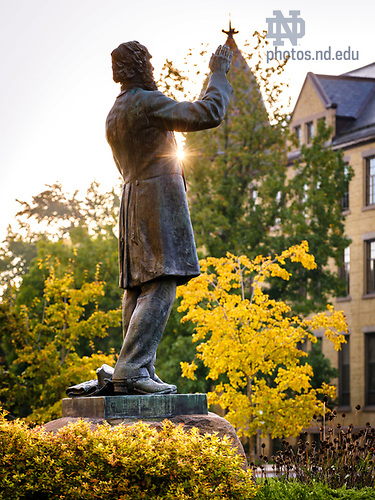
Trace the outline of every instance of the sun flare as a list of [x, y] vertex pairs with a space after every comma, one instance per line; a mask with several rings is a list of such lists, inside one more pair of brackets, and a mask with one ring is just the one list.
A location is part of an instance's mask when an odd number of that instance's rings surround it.
[[175, 133], [175, 137], [177, 145], [177, 151], [176, 149], [177, 158], [181, 161], [183, 161], [185, 157], [184, 146], [185, 143], [185, 139], [181, 133]]

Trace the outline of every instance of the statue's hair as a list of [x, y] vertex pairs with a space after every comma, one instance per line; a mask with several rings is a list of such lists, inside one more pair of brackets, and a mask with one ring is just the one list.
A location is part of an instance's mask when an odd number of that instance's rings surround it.
[[111, 53], [112, 60], [113, 78], [116, 83], [127, 83], [134, 79], [141, 80], [147, 89], [152, 90], [156, 90], [156, 85], [152, 74], [152, 70], [149, 63], [149, 59], [152, 57], [145, 46], [141, 45], [138, 41], [131, 41], [129, 42], [123, 43]]

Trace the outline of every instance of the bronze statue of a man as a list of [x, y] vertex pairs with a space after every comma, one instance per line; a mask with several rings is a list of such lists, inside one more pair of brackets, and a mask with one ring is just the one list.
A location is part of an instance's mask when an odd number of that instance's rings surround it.
[[183, 284], [200, 273], [185, 191], [185, 183], [182, 169], [176, 153], [176, 144], [173, 131], [187, 132], [217, 127], [224, 118], [232, 91], [225, 74], [229, 71], [232, 55], [228, 47], [218, 47], [209, 64], [212, 73], [204, 96], [196, 102], [176, 102], [158, 91], [152, 73], [151, 56], [146, 48], [136, 40], [121, 45], [112, 52], [113, 80], [121, 84], [121, 91], [107, 118], [106, 132], [116, 165], [124, 180], [120, 209], [119, 247], [120, 287], [125, 289], [123, 301], [123, 344], [112, 378], [114, 394], [163, 394], [176, 392], [176, 386], [164, 383], [157, 376], [154, 369], [157, 348], [175, 300], [176, 286]]

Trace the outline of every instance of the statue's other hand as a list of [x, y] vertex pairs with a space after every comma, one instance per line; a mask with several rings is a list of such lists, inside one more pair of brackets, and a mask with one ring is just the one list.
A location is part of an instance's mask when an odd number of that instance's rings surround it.
[[209, 64], [209, 67], [212, 73], [219, 71], [223, 71], [224, 73], [228, 73], [231, 65], [232, 56], [233, 54], [229, 47], [225, 45], [223, 46], [220, 45], [216, 50], [215, 54], [212, 54]]

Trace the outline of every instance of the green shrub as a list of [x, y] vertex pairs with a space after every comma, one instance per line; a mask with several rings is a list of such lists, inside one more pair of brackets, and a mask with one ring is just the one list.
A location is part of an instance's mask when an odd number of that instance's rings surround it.
[[243, 500], [253, 498], [257, 489], [251, 479], [251, 473], [241, 470], [242, 458], [234, 452], [228, 438], [221, 439], [214, 435], [200, 436], [197, 428], [188, 433], [166, 420], [160, 432], [141, 422], [130, 426], [121, 425], [114, 427], [105, 424], [92, 431], [84, 420], [68, 425], [55, 434], [46, 432], [41, 428], [30, 429], [23, 421], [7, 422], [3, 414], [0, 419], [0, 499], [12, 500], [77, 499], [82, 500], [175, 499], [184, 500], [192, 499]]
[[342, 487], [338, 489], [332, 489], [324, 483], [318, 482], [312, 482], [308, 484], [304, 484], [297, 481], [290, 481], [286, 482], [275, 479], [273, 480], [267, 480], [264, 484], [262, 488], [258, 490], [254, 500], [350, 500], [370, 500], [375, 499], [375, 492], [373, 488], [367, 487], [359, 490], [349, 489]]

